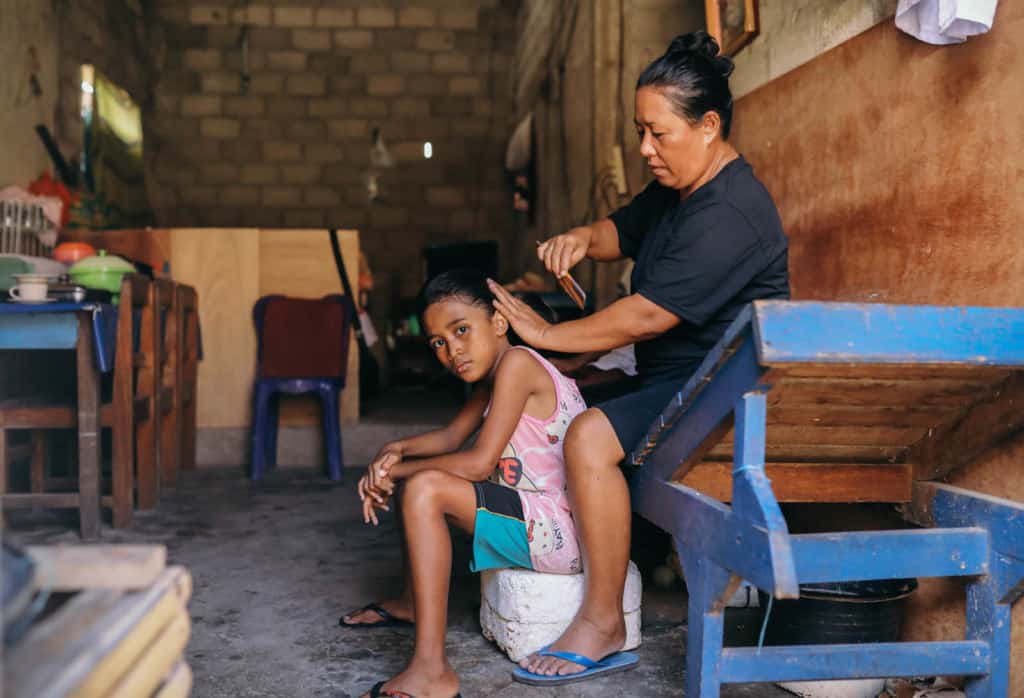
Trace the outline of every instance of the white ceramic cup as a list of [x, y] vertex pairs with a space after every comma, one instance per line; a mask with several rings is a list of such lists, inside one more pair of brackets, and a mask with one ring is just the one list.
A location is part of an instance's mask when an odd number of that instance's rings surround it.
[[18, 281], [18, 285], [9, 289], [9, 294], [14, 300], [25, 302], [39, 302], [47, 300], [48, 284], [48, 280], [46, 276], [40, 275], [15, 275]]

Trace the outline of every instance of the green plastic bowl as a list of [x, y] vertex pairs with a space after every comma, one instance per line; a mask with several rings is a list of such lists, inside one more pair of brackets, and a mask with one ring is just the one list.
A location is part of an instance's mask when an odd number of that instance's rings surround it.
[[73, 283], [81, 285], [91, 289], [105, 290], [114, 294], [115, 302], [120, 292], [122, 278], [125, 274], [134, 272], [135, 268], [130, 262], [116, 255], [108, 255], [105, 250], [99, 250], [97, 255], [85, 258], [71, 266], [68, 273]]

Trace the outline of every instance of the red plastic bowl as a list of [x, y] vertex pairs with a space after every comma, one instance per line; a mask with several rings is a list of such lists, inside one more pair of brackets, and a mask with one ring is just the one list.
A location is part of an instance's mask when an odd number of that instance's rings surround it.
[[75, 263], [82, 259], [96, 255], [96, 251], [94, 247], [87, 243], [73, 241], [61, 243], [53, 250], [53, 258], [63, 264], [70, 265]]

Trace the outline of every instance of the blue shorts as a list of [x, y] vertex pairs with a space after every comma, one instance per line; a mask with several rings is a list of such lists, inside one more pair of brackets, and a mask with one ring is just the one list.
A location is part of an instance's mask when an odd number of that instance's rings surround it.
[[514, 489], [488, 481], [473, 483], [476, 493], [476, 511], [473, 540], [473, 557], [469, 568], [475, 572], [488, 569], [513, 567], [533, 570], [527, 531], [522, 504], [518, 491]]

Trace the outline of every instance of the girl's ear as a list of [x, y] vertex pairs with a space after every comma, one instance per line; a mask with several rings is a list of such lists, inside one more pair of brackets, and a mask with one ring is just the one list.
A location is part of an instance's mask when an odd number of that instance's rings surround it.
[[492, 316], [492, 326], [494, 329], [497, 336], [504, 336], [507, 332], [509, 328], [509, 324], [506, 318], [501, 313], [496, 311]]

